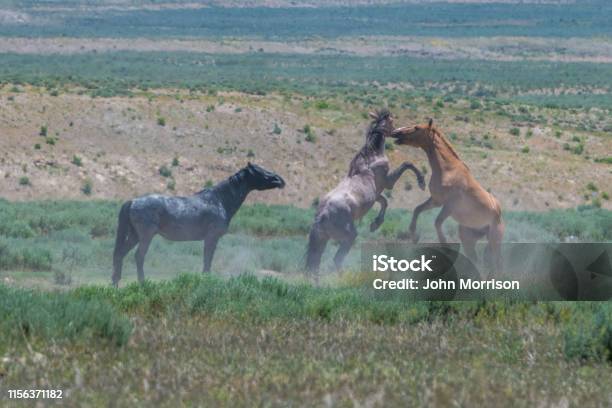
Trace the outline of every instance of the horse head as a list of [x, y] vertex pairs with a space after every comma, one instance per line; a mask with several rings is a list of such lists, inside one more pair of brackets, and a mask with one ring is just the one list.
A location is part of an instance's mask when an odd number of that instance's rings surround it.
[[286, 182], [279, 175], [249, 162], [247, 166], [243, 170], [245, 173], [248, 184], [255, 190], [265, 190], [277, 188], [284, 188]]
[[430, 119], [428, 124], [422, 125], [410, 126], [397, 128], [391, 133], [391, 137], [395, 139], [395, 144], [400, 145], [406, 145], [423, 148], [429, 144], [432, 138], [432, 134], [435, 130], [433, 123], [433, 119]]

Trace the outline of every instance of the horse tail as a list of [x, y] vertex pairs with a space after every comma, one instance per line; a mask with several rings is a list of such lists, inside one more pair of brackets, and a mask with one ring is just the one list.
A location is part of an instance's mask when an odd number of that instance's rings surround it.
[[128, 238], [130, 231], [131, 227], [131, 223], [129, 219], [129, 212], [132, 202], [131, 200], [124, 203], [121, 208], [119, 213], [118, 220], [118, 224], [114, 250], [115, 254], [121, 251], [125, 242]]
[[118, 224], [113, 255], [113, 278], [112, 276], [113, 283], [116, 287], [121, 276], [121, 265], [124, 257], [129, 250], [126, 252], [126, 245], [130, 234], [134, 234], [135, 232], [129, 218], [129, 213], [132, 202], [131, 200], [123, 204], [120, 210], [118, 218]]

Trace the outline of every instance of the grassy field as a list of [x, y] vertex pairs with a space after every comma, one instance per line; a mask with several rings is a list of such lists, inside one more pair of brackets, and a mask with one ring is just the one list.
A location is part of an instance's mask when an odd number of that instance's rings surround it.
[[[312, 211], [289, 206], [249, 205], [240, 210], [218, 249], [212, 275], [200, 275], [202, 246], [198, 243], [171, 243], [156, 238], [146, 261], [148, 282], [143, 286], [136, 284], [133, 262], [129, 256], [121, 290], [108, 286], [117, 201], [52, 201], [0, 202], [0, 391], [6, 404], [6, 389], [23, 388], [63, 389], [65, 406], [100, 405], [277, 405], [474, 405], [523, 406], [560, 404], [598, 406], [609, 400], [609, 383], [600, 380], [607, 375], [612, 344], [612, 310], [607, 303], [414, 302], [402, 297], [375, 297], [354, 283], [360, 253], [358, 243], [349, 258], [346, 273], [329, 274], [331, 248], [327, 251], [324, 286], [314, 288], [302, 274], [302, 258]], [[585, 207], [574, 210], [539, 212], [511, 212], [506, 215], [509, 241], [612, 241], [612, 214], [607, 210]], [[360, 226], [360, 241], [393, 238], [407, 227], [409, 213], [392, 209], [379, 233], [366, 232], [372, 213]], [[433, 215], [422, 217], [420, 226], [424, 240], [434, 240]], [[456, 240], [455, 226], [449, 223], [446, 231]], [[276, 277], [261, 277], [273, 270]]]
[[67, 406], [108, 404], [129, 405], [153, 404], [257, 405], [339, 405], [368, 404], [533, 406], [562, 404], [598, 407], [609, 400], [608, 366], [612, 334], [612, 314], [608, 303], [541, 304], [401, 302], [370, 299], [362, 291], [348, 287], [320, 288], [246, 276], [224, 280], [214, 276], [183, 275], [171, 281], [133, 285], [119, 290], [98, 286], [86, 286], [66, 292], [47, 294], [20, 289], [0, 288], [0, 310], [3, 316], [0, 347], [2, 388], [63, 388]]

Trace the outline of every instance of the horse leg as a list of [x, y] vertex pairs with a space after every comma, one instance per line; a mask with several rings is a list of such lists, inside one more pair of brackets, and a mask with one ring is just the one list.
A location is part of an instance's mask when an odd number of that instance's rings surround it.
[[204, 241], [204, 262], [203, 273], [207, 273], [211, 271], [211, 266], [215, 250], [220, 237], [219, 235], [214, 235], [207, 237]]
[[387, 174], [386, 181], [386, 189], [392, 189], [397, 181], [405, 171], [409, 169], [414, 172], [418, 182], [419, 187], [424, 190], [425, 186], [425, 182], [424, 177], [420, 171], [410, 162], [404, 162], [395, 170]]
[[319, 224], [314, 224], [310, 232], [306, 260], [306, 268], [308, 272], [314, 275], [318, 280], [318, 275], [322, 254], [323, 254], [329, 238], [326, 234], [322, 232]]
[[144, 283], [144, 262], [145, 256], [147, 252], [155, 232], [144, 234], [140, 235], [140, 242], [137, 249], [135, 256], [137, 271], [138, 279], [140, 283]]
[[127, 240], [119, 247], [115, 251], [113, 255], [113, 271], [112, 280], [113, 286], [117, 287], [122, 275], [122, 266], [124, 257], [137, 245], [138, 241], [138, 237], [135, 233], [130, 231]]
[[352, 221], [347, 225], [346, 238], [340, 242], [340, 245], [334, 257], [334, 262], [337, 271], [340, 271], [344, 260], [346, 256], [350, 250], [357, 236], [357, 232], [355, 227]]
[[379, 195], [376, 200], [376, 201], [380, 203], [381, 206], [379, 214], [376, 216], [375, 220], [371, 223], [370, 227], [370, 231], [373, 232], [377, 230], [382, 224], [384, 222], [384, 218], [386, 213], [386, 210], [388, 206], [388, 202], [384, 196], [380, 195]]
[[493, 272], [500, 272], [502, 267], [501, 250], [501, 246], [505, 229], [504, 223], [501, 220], [493, 224], [489, 227], [488, 236], [488, 242], [487, 251], [491, 261], [493, 268]]
[[436, 218], [435, 222], [435, 226], [438, 237], [439, 242], [442, 244], [446, 244], [447, 240], [444, 234], [442, 229], [442, 225], [446, 219], [450, 216], [450, 207], [448, 203], [442, 207], [442, 209]]
[[440, 206], [434, 203], [432, 196], [430, 198], [416, 207], [413, 212], [407, 236], [407, 238], [412, 239], [413, 243], [417, 243], [419, 239], [418, 235], [416, 233], [417, 220], [421, 212], [426, 211], [435, 207]]
[[475, 250], [475, 246], [478, 240], [483, 234], [477, 232], [477, 230], [461, 225], [459, 225], [458, 231], [460, 239], [462, 243], [464, 251], [468, 258], [475, 264], [479, 261]]

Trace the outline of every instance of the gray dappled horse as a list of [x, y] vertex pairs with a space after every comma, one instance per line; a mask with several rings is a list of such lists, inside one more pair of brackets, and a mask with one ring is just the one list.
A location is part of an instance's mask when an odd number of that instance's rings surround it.
[[227, 232], [231, 220], [251, 190], [265, 190], [285, 187], [285, 182], [280, 176], [259, 166], [249, 163], [248, 165], [232, 176], [211, 188], [207, 188], [192, 196], [186, 197], [165, 196], [154, 194], [141, 197], [125, 202], [121, 208], [119, 215], [117, 234], [113, 258], [113, 269], [112, 282], [116, 287], [121, 278], [123, 257], [139, 243], [135, 256], [139, 282], [144, 281], [144, 259], [152, 239], [157, 234], [171, 241], [204, 241], [204, 272], [209, 272], [216, 246], [220, 237]]
[[318, 279], [318, 272], [323, 252], [329, 239], [337, 240], [340, 244], [334, 259], [336, 269], [340, 269], [344, 259], [352, 246], [357, 235], [357, 231], [353, 221], [362, 218], [377, 201], [381, 205], [380, 212], [370, 226], [370, 231], [376, 231], [383, 222], [388, 202], [381, 193], [386, 189], [392, 189], [395, 183], [406, 170], [411, 169], [415, 174], [421, 189], [426, 188], [422, 173], [409, 162], [404, 162], [395, 171], [390, 172], [389, 162], [385, 154], [385, 139], [394, 129], [390, 111], [384, 110], [369, 115], [373, 118], [366, 135], [366, 140], [364, 145], [351, 162], [348, 174], [335, 189], [330, 192], [321, 200], [317, 210], [313, 226], [310, 231], [306, 259], [306, 269]]

